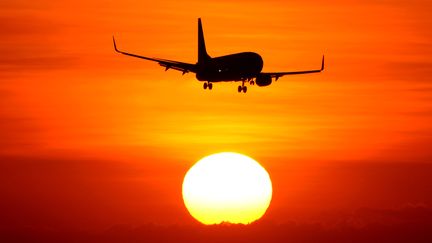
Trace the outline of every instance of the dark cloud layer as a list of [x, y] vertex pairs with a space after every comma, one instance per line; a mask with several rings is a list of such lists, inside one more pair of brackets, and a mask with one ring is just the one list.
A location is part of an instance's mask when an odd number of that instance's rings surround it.
[[[335, 225], [326, 225], [318, 222], [310, 223], [298, 223], [294, 222], [282, 224], [274, 224], [266, 222], [253, 224], [248, 226], [237, 225], [201, 226], [200, 225], [182, 226], [175, 225], [169, 226], [147, 225], [139, 227], [133, 227], [126, 225], [117, 225], [103, 231], [57, 231], [53, 229], [28, 227], [20, 229], [11, 229], [3, 228], [0, 232], [0, 239], [4, 242], [86, 242], [103, 242], [107, 243], [116, 242], [187, 242], [191, 243], [206, 242], [210, 243], [217, 242], [296, 242], [326, 242], [330, 243], [355, 242], [391, 242], [395, 243], [404, 242], [432, 242], [432, 209], [421, 206], [408, 206], [395, 210], [381, 210], [365, 209], [359, 210], [346, 219]], [[357, 223], [360, 218], [361, 224]]]

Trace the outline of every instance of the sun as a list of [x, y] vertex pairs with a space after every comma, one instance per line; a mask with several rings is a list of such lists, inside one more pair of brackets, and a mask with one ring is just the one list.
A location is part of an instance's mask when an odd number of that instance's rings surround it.
[[229, 152], [224, 152], [210, 155], [201, 159], [189, 169], [184, 178], [182, 192], [185, 205], [191, 215], [200, 222], [207, 225], [212, 224], [218, 224], [223, 222], [248, 224], [261, 218], [266, 211], [270, 203], [272, 196], [272, 184], [268, 173], [259, 163], [251, 158], [241, 154]]

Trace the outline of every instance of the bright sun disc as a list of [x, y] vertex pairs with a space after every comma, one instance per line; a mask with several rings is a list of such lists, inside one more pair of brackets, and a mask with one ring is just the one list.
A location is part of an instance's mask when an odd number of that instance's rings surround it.
[[248, 224], [262, 217], [267, 209], [270, 203], [272, 195], [272, 186], [270, 178], [265, 169], [256, 161], [244, 155], [228, 152], [210, 155], [201, 159], [193, 166], [189, 170], [184, 177], [182, 192], [185, 205], [192, 216], [203, 224], [218, 224], [224, 222]]

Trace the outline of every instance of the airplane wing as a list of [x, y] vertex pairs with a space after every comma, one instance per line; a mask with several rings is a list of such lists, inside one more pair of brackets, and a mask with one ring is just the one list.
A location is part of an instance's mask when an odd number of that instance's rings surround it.
[[191, 72], [195, 73], [196, 71], [196, 65], [194, 64], [185, 63], [181, 62], [163, 59], [147, 57], [129, 53], [118, 50], [115, 40], [113, 35], [113, 42], [115, 51], [124, 55], [130, 56], [147, 60], [157, 62], [160, 66], [165, 67], [165, 72], [169, 69], [178, 70], [176, 71], [181, 71], [183, 75], [186, 73]]
[[316, 70], [310, 70], [300, 71], [282, 72], [274, 72], [260, 73], [264, 75], [269, 75], [276, 80], [277, 80], [281, 77], [287, 75], [307, 74], [312, 73], [316, 73], [320, 72], [324, 70], [324, 55], [322, 59], [322, 64], [320, 69]]

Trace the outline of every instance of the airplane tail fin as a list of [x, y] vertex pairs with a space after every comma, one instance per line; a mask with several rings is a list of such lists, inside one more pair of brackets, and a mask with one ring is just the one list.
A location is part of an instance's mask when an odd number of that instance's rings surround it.
[[203, 31], [201, 20], [201, 18], [199, 18], [198, 21], [198, 63], [202, 63], [210, 59], [210, 57], [207, 53], [205, 43]]

